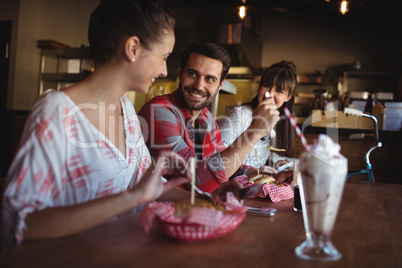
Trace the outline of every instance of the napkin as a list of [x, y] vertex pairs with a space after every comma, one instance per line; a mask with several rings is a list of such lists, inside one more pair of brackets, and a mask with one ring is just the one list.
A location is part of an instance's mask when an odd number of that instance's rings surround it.
[[[288, 185], [279, 186], [275, 184], [269, 183], [267, 184], [263, 184], [260, 191], [259, 192], [255, 197], [257, 197], [266, 198], [268, 195], [273, 203], [277, 203], [280, 201], [290, 199], [294, 197], [294, 194], [292, 188]], [[233, 178], [237, 181], [244, 187], [247, 187], [253, 184], [247, 180], [247, 175], [244, 175]]]

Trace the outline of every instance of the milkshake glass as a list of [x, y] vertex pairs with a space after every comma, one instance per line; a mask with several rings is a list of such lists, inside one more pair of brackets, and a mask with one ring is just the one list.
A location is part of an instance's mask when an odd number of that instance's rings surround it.
[[306, 234], [306, 240], [294, 250], [299, 257], [306, 259], [328, 261], [340, 259], [342, 255], [334, 246], [331, 241], [333, 229], [342, 195], [347, 173], [347, 159], [339, 153], [340, 149], [339, 145], [334, 143], [328, 136], [321, 134], [311, 149], [303, 152], [300, 158], [299, 165], [301, 176], [300, 192], [302, 205], [303, 217]]

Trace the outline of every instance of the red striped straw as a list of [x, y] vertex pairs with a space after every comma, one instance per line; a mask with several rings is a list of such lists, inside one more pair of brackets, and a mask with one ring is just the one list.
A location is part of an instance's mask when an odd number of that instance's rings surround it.
[[310, 151], [312, 149], [310, 149], [306, 140], [303, 134], [298, 126], [295, 121], [293, 117], [289, 111], [287, 107], [284, 107], [284, 111], [286, 115], [293, 127], [300, 139], [302, 143], [306, 150]]

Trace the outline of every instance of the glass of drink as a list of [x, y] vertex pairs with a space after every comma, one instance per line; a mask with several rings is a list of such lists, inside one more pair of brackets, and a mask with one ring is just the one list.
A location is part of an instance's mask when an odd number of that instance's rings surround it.
[[311, 151], [304, 151], [301, 155], [299, 165], [301, 176], [300, 191], [304, 223], [306, 234], [306, 240], [294, 250], [299, 257], [310, 260], [331, 261], [340, 259], [342, 255], [335, 247], [331, 241], [334, 225], [342, 195], [347, 173], [347, 159], [340, 154], [338, 145], [338, 153], [330, 155], [319, 153], [316, 154]]

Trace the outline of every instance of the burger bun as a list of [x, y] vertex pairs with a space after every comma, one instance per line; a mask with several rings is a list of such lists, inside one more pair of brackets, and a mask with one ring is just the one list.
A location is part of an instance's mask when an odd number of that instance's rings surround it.
[[195, 198], [194, 200], [194, 204], [192, 205], [190, 199], [185, 199], [177, 202], [172, 206], [175, 208], [174, 213], [175, 216], [180, 217], [184, 217], [188, 215], [194, 208], [206, 208], [210, 209], [215, 210], [215, 207], [209, 202], [200, 198]]
[[282, 184], [277, 184], [275, 178], [267, 174], [257, 174], [259, 175], [255, 175], [247, 178], [250, 183], [257, 184], [265, 184], [269, 183], [274, 184], [280, 186], [284, 185]]

